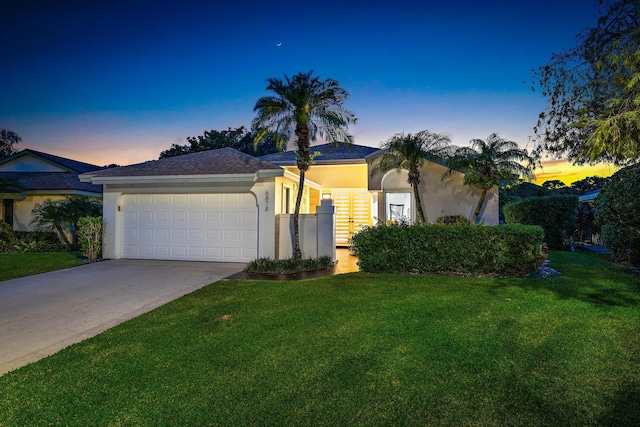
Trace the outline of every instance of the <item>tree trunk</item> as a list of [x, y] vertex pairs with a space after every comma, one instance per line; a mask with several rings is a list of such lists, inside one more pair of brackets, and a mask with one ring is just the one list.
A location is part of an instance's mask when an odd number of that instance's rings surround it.
[[57, 231], [59, 235], [59, 238], [63, 244], [68, 244], [70, 243], [64, 231], [61, 226], [62, 225], [56, 224], [55, 223], [55, 228]]
[[472, 221], [473, 225], [477, 224], [479, 215], [486, 198], [487, 191], [488, 190], [484, 189], [481, 191], [481, 195], [475, 210]]
[[412, 185], [416, 207], [417, 212], [418, 216], [418, 220], [423, 223], [427, 222], [427, 218], [424, 213], [421, 205], [421, 201], [419, 191], [417, 183], [416, 185]]
[[293, 255], [294, 259], [301, 259], [302, 255], [300, 246], [299, 223], [299, 214], [302, 198], [304, 186], [305, 174], [305, 170], [300, 170], [300, 174], [299, 185], [297, 194], [295, 207], [294, 214], [294, 250]]
[[294, 251], [293, 255], [294, 259], [301, 259], [302, 255], [300, 246], [299, 225], [299, 217], [300, 207], [302, 200], [306, 170], [308, 169], [311, 161], [310, 156], [310, 152], [309, 129], [307, 123], [297, 122], [295, 131], [297, 139], [297, 164], [300, 174], [299, 184], [294, 213]]

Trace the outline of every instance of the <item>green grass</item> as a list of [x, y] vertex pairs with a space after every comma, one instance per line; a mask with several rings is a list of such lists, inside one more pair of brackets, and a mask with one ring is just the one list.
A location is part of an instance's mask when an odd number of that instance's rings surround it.
[[563, 274], [551, 279], [491, 279], [354, 274], [297, 282], [221, 281], [45, 359], [0, 377], [0, 425], [434, 425], [475, 426], [640, 425], [640, 286], [638, 278], [621, 272], [617, 266], [589, 254], [552, 253], [552, 266]]
[[0, 281], [22, 277], [47, 272], [76, 266], [80, 265], [81, 256], [77, 253], [60, 252], [54, 253], [22, 253], [0, 254]]

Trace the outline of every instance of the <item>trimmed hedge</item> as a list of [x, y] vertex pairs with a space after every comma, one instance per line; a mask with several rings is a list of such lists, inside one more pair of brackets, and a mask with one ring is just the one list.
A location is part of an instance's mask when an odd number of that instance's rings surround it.
[[573, 195], [559, 195], [557, 196], [539, 197], [529, 198], [513, 203], [504, 206], [504, 213], [506, 222], [510, 224], [517, 224], [536, 225], [541, 226], [544, 230], [545, 238], [545, 242], [551, 250], [558, 250], [565, 249], [568, 245], [569, 237], [572, 237], [578, 226], [577, 220], [579, 205], [578, 197]]
[[537, 226], [509, 225], [494, 226], [417, 224], [417, 225], [398, 224], [382, 225], [366, 228], [352, 237], [352, 251], [359, 257], [359, 266], [361, 271], [377, 273], [445, 273], [477, 274], [522, 275], [535, 271], [545, 259], [541, 251], [544, 234], [542, 228]]

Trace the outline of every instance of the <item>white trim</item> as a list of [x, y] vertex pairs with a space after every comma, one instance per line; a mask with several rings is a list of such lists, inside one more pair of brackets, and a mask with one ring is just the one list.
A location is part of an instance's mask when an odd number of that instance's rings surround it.
[[147, 176], [95, 176], [91, 174], [83, 174], [79, 176], [81, 182], [89, 182], [93, 184], [149, 184], [170, 182], [175, 183], [236, 183], [240, 182], [253, 183], [261, 179], [275, 177], [284, 175], [284, 169], [272, 170], [260, 170], [255, 173], [247, 174], [212, 174], [190, 175], [169, 175]]

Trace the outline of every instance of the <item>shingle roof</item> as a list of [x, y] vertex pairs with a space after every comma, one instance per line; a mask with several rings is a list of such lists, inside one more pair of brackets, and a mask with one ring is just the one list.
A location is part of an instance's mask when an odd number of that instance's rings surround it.
[[82, 173], [91, 172], [97, 170], [104, 169], [99, 166], [78, 161], [54, 155], [30, 149], [25, 149], [3, 160], [0, 163], [8, 162], [11, 159], [29, 154], [39, 157], [49, 162], [55, 163], [67, 169], [71, 172]]
[[10, 181], [17, 181], [25, 191], [50, 190], [75, 191], [80, 191], [98, 193], [103, 193], [102, 185], [91, 184], [80, 182], [78, 174], [70, 172], [0, 172], [0, 178], [4, 178]]
[[[353, 144], [351, 145], [340, 144], [336, 145], [328, 144], [325, 144], [311, 147], [311, 152], [318, 151], [322, 154], [314, 158], [315, 162], [345, 161], [351, 160], [364, 160], [366, 156], [378, 151], [378, 148]], [[296, 150], [290, 150], [285, 152], [275, 153], [259, 157], [260, 160], [271, 162], [278, 164], [295, 164], [297, 155]]]
[[101, 177], [154, 176], [189, 175], [216, 175], [239, 174], [251, 174], [260, 170], [271, 169], [280, 169], [280, 167], [252, 156], [231, 148], [221, 148], [151, 161], [127, 166], [105, 169], [95, 172], [91, 176]]

